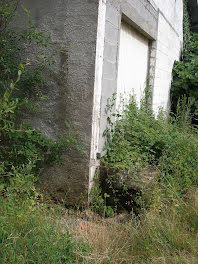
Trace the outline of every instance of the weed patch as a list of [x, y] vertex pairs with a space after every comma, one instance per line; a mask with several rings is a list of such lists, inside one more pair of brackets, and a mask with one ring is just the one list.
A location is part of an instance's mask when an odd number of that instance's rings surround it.
[[106, 195], [106, 205], [110, 205], [116, 208], [132, 210], [136, 207], [141, 207], [146, 204], [144, 200], [149, 188], [149, 184], [156, 182], [164, 186], [166, 191], [167, 188], [174, 189], [174, 193], [179, 196], [185, 195], [192, 186], [198, 186], [198, 181], [197, 177], [198, 173], [198, 143], [197, 130], [183, 122], [183, 116], [169, 117], [161, 112], [156, 120], [151, 110], [143, 105], [139, 109], [132, 97], [131, 102], [125, 108], [122, 114], [113, 114], [113, 117], [117, 115], [117, 119], [115, 123], [109, 122], [107, 145], [104, 156], [101, 163], [100, 178], [103, 196]]

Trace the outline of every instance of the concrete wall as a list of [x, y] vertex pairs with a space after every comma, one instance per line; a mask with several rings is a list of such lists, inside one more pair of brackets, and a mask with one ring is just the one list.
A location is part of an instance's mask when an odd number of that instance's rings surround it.
[[156, 67], [154, 83], [153, 94], [153, 110], [157, 115], [159, 108], [163, 108], [165, 110], [169, 110], [169, 101], [170, 89], [172, 78], [172, 68], [175, 60], [179, 60], [180, 55], [182, 47], [183, 37], [183, 0], [169, 1], [153, 0], [159, 9], [158, 29], [156, 47]]
[[176, 31], [181, 41], [183, 40], [183, 0], [176, 0], [172, 1], [166, 0], [163, 1], [159, 0], [152, 0], [152, 3], [153, 1], [155, 5], [163, 15], [166, 19], [168, 23], [170, 23], [172, 28]]
[[[39, 30], [52, 37], [53, 46], [47, 48], [47, 53], [50, 57], [54, 52], [57, 63], [47, 69], [46, 74], [47, 83], [43, 92], [47, 99], [40, 106], [40, 112], [30, 117], [30, 120], [36, 128], [41, 130], [45, 136], [54, 139], [69, 133], [65, 122], [69, 122], [72, 130], [79, 133], [78, 137], [84, 148], [84, 155], [74, 150], [67, 151], [63, 156], [63, 165], [45, 169], [43, 175], [44, 187], [54, 196], [68, 204], [77, 204], [87, 203], [88, 195], [89, 171], [89, 166], [92, 124], [92, 119], [95, 72], [96, 39], [97, 33], [98, 11], [98, 0], [42, 0], [23, 0], [24, 4], [30, 12], [32, 18]], [[41, 50], [31, 50], [32, 56], [30, 55], [33, 63], [36, 56]], [[19, 18], [18, 24], [22, 26], [24, 22]]]
[[172, 68], [175, 60], [179, 60], [181, 49], [181, 42], [179, 36], [175, 30], [171, 26], [167, 21], [165, 17], [160, 12], [159, 16], [158, 35], [157, 45], [156, 66], [155, 78], [153, 92], [153, 111], [157, 114], [160, 108], [167, 110], [169, 109], [170, 91], [171, 84], [172, 78]]
[[[63, 156], [63, 165], [45, 169], [43, 176], [45, 186], [51, 194], [62, 200], [67, 204], [87, 204], [88, 192], [91, 188], [96, 167], [99, 165], [99, 157], [104, 147], [104, 140], [103, 133], [107, 126], [106, 120], [107, 116], [106, 107], [108, 101], [117, 90], [118, 84], [118, 69], [121, 25], [121, 21], [127, 23], [149, 41], [149, 52], [148, 73], [153, 90], [152, 102], [154, 111], [157, 112], [159, 107], [167, 109], [170, 89], [172, 67], [174, 60], [179, 58], [182, 41], [182, 0], [62, 0], [33, 0], [21, 0], [29, 10], [37, 28], [52, 37], [53, 46], [47, 49], [48, 56], [55, 53], [57, 63], [46, 70], [47, 84], [43, 92], [47, 99], [40, 107], [41, 111], [30, 118], [36, 128], [40, 129], [45, 136], [55, 140], [61, 136], [68, 133], [68, 129], [64, 122], [69, 122], [73, 131], [79, 132], [79, 139], [84, 145], [84, 155], [74, 150], [67, 151]], [[38, 54], [39, 50], [35, 49], [30, 54], [31, 60], [35, 60], [34, 54]], [[17, 24], [23, 26], [24, 21], [20, 18]]]

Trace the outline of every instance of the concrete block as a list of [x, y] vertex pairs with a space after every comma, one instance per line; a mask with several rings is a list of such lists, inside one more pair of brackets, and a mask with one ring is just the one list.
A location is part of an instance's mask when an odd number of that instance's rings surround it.
[[111, 80], [115, 80], [117, 76], [116, 73], [117, 65], [116, 63], [112, 63], [108, 61], [105, 60], [103, 66], [103, 78], [106, 79]]
[[104, 59], [112, 63], [116, 63], [117, 62], [118, 50], [118, 46], [116, 45], [114, 45], [108, 42], [105, 42], [104, 53]]
[[105, 35], [105, 40], [106, 40], [111, 43], [115, 45], [117, 45], [119, 37], [119, 30], [108, 21], [106, 22]]
[[106, 20], [111, 23], [117, 28], [119, 28], [120, 21], [121, 19], [121, 15], [119, 11], [113, 6], [108, 2], [107, 5], [106, 16]]

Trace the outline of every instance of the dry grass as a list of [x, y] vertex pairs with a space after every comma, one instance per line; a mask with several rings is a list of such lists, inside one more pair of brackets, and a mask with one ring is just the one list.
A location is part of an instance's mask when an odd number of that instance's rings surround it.
[[105, 263], [131, 263], [131, 256], [126, 255], [126, 251], [130, 250], [130, 246], [128, 238], [128, 233], [127, 226], [119, 224], [113, 221], [109, 222], [104, 220], [104, 219], [97, 223], [90, 222], [79, 224], [78, 232], [76, 234], [76, 238], [82, 240], [89, 245], [90, 249], [90, 253], [85, 259], [84, 263], [96, 263], [100, 264]]
[[198, 264], [198, 191], [194, 192], [186, 202], [179, 201], [170, 205], [165, 205], [160, 207], [160, 210], [150, 210], [141, 218], [133, 217], [128, 221], [124, 223], [118, 223], [117, 219], [93, 219], [88, 221], [80, 220], [74, 232], [76, 241], [82, 241], [89, 245], [90, 249], [88, 255], [83, 257], [83, 264], [148, 264]]

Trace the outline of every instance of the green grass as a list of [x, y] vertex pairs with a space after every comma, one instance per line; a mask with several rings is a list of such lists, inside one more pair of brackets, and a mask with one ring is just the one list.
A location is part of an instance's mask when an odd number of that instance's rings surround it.
[[[23, 166], [13, 167], [13, 174], [6, 186], [2, 185], [0, 191], [0, 264], [23, 264], [27, 263], [54, 264], [58, 263], [113, 264], [198, 264], [198, 178], [198, 138], [196, 130], [178, 121], [178, 117], [168, 121], [161, 117], [156, 120], [152, 114], [145, 109], [138, 109], [133, 102], [126, 109], [122, 117], [117, 122], [115, 127], [111, 129], [113, 133], [109, 142], [107, 155], [103, 160], [103, 164], [123, 170], [131, 170], [144, 168], [148, 166], [155, 166], [159, 171], [158, 177], [143, 195], [139, 217], [132, 215], [130, 221], [120, 224], [113, 219], [107, 220], [102, 218], [98, 221], [93, 220], [84, 227], [71, 234], [63, 225], [63, 221], [58, 221], [64, 216], [64, 209], [59, 210], [59, 205], [50, 205], [48, 201], [44, 202], [37, 202], [38, 194], [35, 188], [37, 178], [32, 172], [32, 166], [35, 166], [31, 162]], [[104, 206], [104, 196], [100, 201], [100, 206]], [[65, 215], [66, 221], [69, 216]]]
[[[32, 200], [12, 200], [9, 198], [0, 197], [0, 263], [12, 264], [31, 263], [54, 264], [58, 263], [111, 264], [198, 264], [198, 190], [196, 189], [190, 191], [185, 197], [171, 200], [163, 195], [164, 191], [157, 186], [154, 187], [152, 197], [153, 201], [151, 207], [145, 211], [138, 217], [132, 215], [130, 220], [124, 223], [118, 223], [113, 219], [96, 218], [88, 222], [83, 228], [77, 227], [76, 232], [71, 235], [66, 229], [64, 224], [68, 216], [64, 213], [64, 209], [57, 205], [51, 205], [47, 203], [38, 203]], [[60, 220], [64, 217], [64, 221]], [[171, 192], [169, 189], [169, 196]]]
[[31, 199], [23, 201], [21, 200], [13, 200], [9, 198], [0, 197], [0, 264], [7, 264], [38, 263], [42, 264], [71, 263], [77, 263], [77, 259], [80, 264], [80, 259], [75, 252], [78, 248], [78, 251], [82, 251], [81, 254], [84, 254], [86, 250], [84, 250], [85, 246], [80, 244], [79, 245], [74, 242], [72, 235], [68, 232], [62, 231], [62, 227], [57, 224], [59, 217], [61, 217], [60, 213], [52, 207], [47, 208], [47, 206], [42, 204], [38, 205]]

